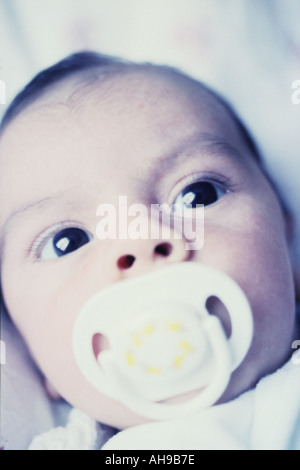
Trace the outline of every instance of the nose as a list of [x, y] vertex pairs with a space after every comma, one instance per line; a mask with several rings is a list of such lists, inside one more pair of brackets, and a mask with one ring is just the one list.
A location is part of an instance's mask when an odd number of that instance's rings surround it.
[[184, 240], [175, 237], [174, 232], [169, 239], [160, 239], [156, 240], [151, 239], [127, 240], [114, 240], [113, 255], [109, 263], [113, 273], [113, 278], [120, 279], [136, 276], [144, 273], [172, 263], [177, 263], [187, 261], [189, 257], [189, 253], [186, 249]]

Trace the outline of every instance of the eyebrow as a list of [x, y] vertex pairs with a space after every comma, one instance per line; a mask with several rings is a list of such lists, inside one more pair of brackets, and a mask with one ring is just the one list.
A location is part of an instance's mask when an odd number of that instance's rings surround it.
[[160, 156], [155, 162], [155, 168], [151, 168], [148, 173], [148, 178], [152, 181], [156, 181], [161, 178], [161, 175], [166, 171], [175, 167], [180, 159], [184, 158], [185, 154], [188, 159], [188, 157], [190, 152], [198, 152], [200, 155], [207, 151], [211, 155], [218, 157], [223, 157], [225, 156], [232, 159], [241, 160], [242, 157], [240, 152], [228, 142], [215, 135], [208, 133], [194, 133], [169, 152]]
[[44, 210], [47, 206], [52, 206], [59, 201], [61, 202], [62, 192], [50, 197], [46, 197], [42, 199], [26, 203], [14, 210], [8, 217], [3, 224], [0, 230], [0, 255], [2, 258], [3, 250], [7, 233], [8, 226], [15, 220], [19, 217], [23, 216], [32, 211], [37, 212]]

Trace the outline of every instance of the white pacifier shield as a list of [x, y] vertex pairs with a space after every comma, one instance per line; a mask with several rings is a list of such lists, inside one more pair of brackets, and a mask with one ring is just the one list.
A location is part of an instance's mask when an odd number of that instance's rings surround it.
[[[251, 310], [244, 294], [234, 281], [225, 274], [197, 263], [188, 262], [170, 266], [143, 276], [120, 282], [98, 293], [87, 302], [79, 314], [73, 331], [73, 348], [78, 365], [88, 381], [102, 393], [121, 402], [134, 411], [151, 419], [167, 419], [182, 416], [212, 405], [221, 395], [227, 386], [231, 372], [242, 362], [252, 342], [253, 324]], [[232, 331], [231, 339], [227, 340], [220, 322], [216, 317], [209, 315], [206, 309], [207, 298], [215, 295], [224, 303], [230, 315]], [[93, 336], [99, 333], [108, 339], [109, 349], [102, 351], [96, 358], [93, 349]], [[172, 405], [160, 402], [189, 392], [199, 390], [196, 397], [188, 401]]]

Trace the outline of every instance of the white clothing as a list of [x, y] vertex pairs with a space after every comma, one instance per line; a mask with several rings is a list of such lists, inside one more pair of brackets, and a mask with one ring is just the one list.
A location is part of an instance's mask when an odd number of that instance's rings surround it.
[[30, 450], [54, 450], [59, 449], [72, 450], [79, 449], [124, 450], [261, 450], [300, 450], [300, 365], [291, 359], [286, 365], [275, 373], [263, 378], [254, 389], [247, 392], [231, 402], [215, 406], [189, 417], [167, 421], [149, 423], [133, 427], [117, 433], [104, 444], [99, 442], [97, 435], [95, 421], [85, 416], [77, 410], [72, 410], [69, 424], [64, 428], [56, 428], [36, 438], [30, 446]]

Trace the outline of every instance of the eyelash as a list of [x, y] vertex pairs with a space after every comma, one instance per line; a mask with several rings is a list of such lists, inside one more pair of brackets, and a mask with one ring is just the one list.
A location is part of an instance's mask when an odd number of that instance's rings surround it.
[[64, 229], [69, 228], [81, 228], [82, 230], [89, 231], [83, 225], [78, 222], [70, 221], [65, 221], [56, 224], [45, 230], [38, 235], [30, 246], [26, 251], [26, 255], [30, 257], [35, 260], [40, 260], [41, 252], [50, 238], [55, 236], [59, 232]]
[[203, 174], [183, 175], [181, 179], [176, 183], [169, 196], [169, 200], [172, 204], [178, 195], [188, 186], [194, 183], [200, 182], [204, 182], [214, 184], [218, 186], [224, 190], [225, 194], [231, 192], [235, 191], [235, 186], [231, 178], [221, 175], [217, 175], [210, 173]]

